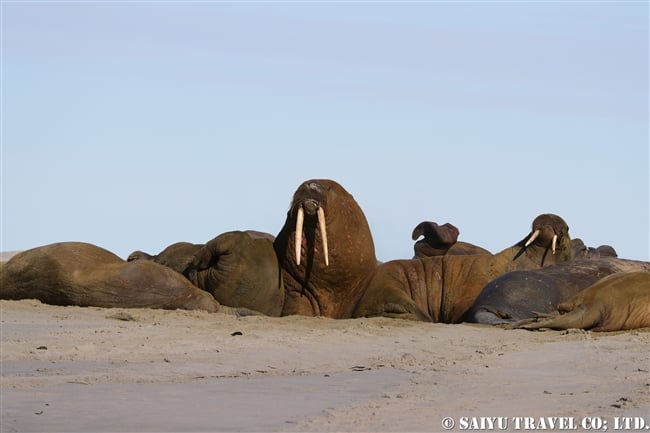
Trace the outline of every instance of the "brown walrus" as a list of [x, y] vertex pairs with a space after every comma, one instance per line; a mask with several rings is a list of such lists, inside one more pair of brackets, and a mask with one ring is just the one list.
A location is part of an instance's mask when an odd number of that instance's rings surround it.
[[[450, 223], [440, 225], [435, 222], [429, 221], [423, 221], [416, 226], [412, 233], [412, 240], [416, 241], [414, 245], [414, 258], [438, 256], [443, 255], [461, 255], [484, 254], [491, 254], [488, 250], [467, 242], [457, 241], [460, 232], [458, 228]], [[422, 235], [422, 239], [418, 240]]]
[[512, 325], [514, 328], [533, 329], [547, 328], [556, 329], [563, 329], [578, 328], [595, 331], [618, 331], [650, 327], [650, 272], [613, 273], [578, 293], [571, 299], [559, 305], [554, 315], [546, 315], [538, 319], [525, 320]]
[[194, 286], [184, 277], [171, 269], [151, 261], [141, 260], [126, 262], [113, 253], [92, 244], [77, 242], [61, 242], [27, 250], [14, 256], [0, 268], [0, 299], [36, 299], [48, 304], [65, 306], [70, 305], [81, 306], [202, 310], [213, 312], [219, 311], [221, 306], [210, 294]]
[[212, 294], [220, 304], [231, 307], [249, 309], [271, 316], [281, 315], [284, 299], [284, 288], [277, 258], [273, 248], [274, 236], [263, 232], [250, 230], [225, 232], [204, 244], [195, 244], [184, 242], [173, 243], [155, 256], [137, 250], [130, 254], [128, 260], [151, 260], [171, 268], [188, 278], [194, 285]]
[[383, 316], [438, 322], [456, 323], [471, 306], [483, 288], [488, 282], [502, 274], [518, 269], [536, 268], [572, 260], [572, 247], [567, 224], [558, 215], [544, 214], [534, 219], [531, 233], [517, 244], [494, 255], [488, 254], [464, 255], [447, 255], [386, 262], [378, 267], [369, 283], [365, 292], [353, 314], [354, 317]]
[[273, 236], [266, 233], [251, 231], [232, 231], [221, 234], [209, 241], [194, 254], [193, 260], [183, 272], [196, 286], [211, 293], [222, 305], [249, 309], [271, 316], [280, 316], [284, 304], [285, 292], [281, 271], [273, 246]]
[[601, 245], [597, 247], [589, 247], [585, 245], [583, 241], [579, 238], [573, 238], [572, 242], [574, 253], [574, 259], [587, 258], [614, 258], [618, 257], [616, 250], [612, 246], [608, 245]]
[[318, 315], [334, 318], [349, 318], [377, 265], [373, 240], [366, 218], [353, 196], [334, 180], [307, 180], [299, 186], [294, 195], [284, 224], [275, 241], [274, 246], [282, 271], [285, 289], [285, 301], [282, 315], [298, 314], [312, 316]]

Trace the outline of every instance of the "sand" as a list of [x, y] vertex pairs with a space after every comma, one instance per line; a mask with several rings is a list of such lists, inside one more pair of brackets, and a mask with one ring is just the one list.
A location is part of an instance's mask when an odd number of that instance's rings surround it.
[[454, 421], [453, 432], [469, 427], [492, 427], [516, 431], [533, 426], [540, 430], [558, 429], [594, 430], [636, 424], [643, 432], [650, 423], [650, 333], [648, 329], [617, 333], [593, 333], [579, 330], [534, 332], [464, 324], [453, 325], [422, 323], [380, 318], [347, 320], [299, 317], [237, 317], [219, 313], [133, 309], [111, 309], [48, 306], [32, 300], [1, 302], [1, 431], [55, 432], [196, 431], [443, 431], [443, 423]]

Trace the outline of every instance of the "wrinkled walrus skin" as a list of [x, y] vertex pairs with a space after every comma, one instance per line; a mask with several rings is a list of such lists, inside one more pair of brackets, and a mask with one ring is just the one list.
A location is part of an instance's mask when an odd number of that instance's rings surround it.
[[273, 246], [273, 236], [255, 231], [232, 231], [221, 234], [209, 241], [195, 253], [193, 262], [187, 267], [184, 273], [195, 285], [212, 294], [218, 302], [229, 307], [244, 308], [270, 316], [280, 316], [284, 303], [285, 293], [281, 270]]
[[262, 232], [250, 230], [225, 232], [204, 244], [195, 244], [180, 242], [170, 245], [157, 255], [151, 255], [138, 250], [130, 254], [128, 260], [152, 260], [171, 268], [188, 278], [194, 285], [210, 293], [221, 305], [237, 308], [243, 308], [270, 316], [277, 316], [281, 314], [284, 301], [284, 288], [277, 258], [273, 248], [274, 235]]
[[[335, 181], [322, 179], [303, 182], [295, 192], [284, 224], [275, 241], [274, 246], [282, 271], [285, 288], [285, 302], [282, 315], [326, 316], [332, 318], [349, 318], [377, 264], [373, 239], [365, 216], [353, 196]], [[296, 248], [297, 217], [301, 212], [305, 216], [299, 240], [300, 245]], [[323, 230], [317, 218], [321, 208], [326, 228], [327, 249], [323, 242]]]
[[78, 242], [62, 242], [26, 250], [14, 256], [0, 268], [0, 299], [36, 299], [48, 304], [65, 306], [72, 305], [78, 306], [140, 308], [203, 310], [216, 313], [220, 308], [219, 303], [208, 293], [194, 286], [184, 277], [171, 269], [151, 261], [142, 260], [127, 262], [107, 250], [91, 244]]
[[650, 272], [625, 272], [611, 275], [600, 280], [593, 285], [581, 291], [569, 300], [559, 305], [557, 311], [554, 316], [537, 320], [531, 319], [517, 323], [512, 327], [527, 329], [537, 329], [546, 328], [562, 330], [569, 329], [582, 329], [594, 331], [619, 331], [650, 327]]
[[535, 317], [535, 313], [550, 313], [561, 303], [605, 277], [615, 273], [641, 271], [650, 271], [650, 263], [641, 261], [627, 260], [610, 257], [581, 259], [540, 269], [515, 271], [507, 273], [491, 281], [482, 291], [469, 311], [465, 314], [463, 321], [475, 323], [496, 324], [504, 324]]
[[[537, 268], [572, 260], [572, 248], [567, 225], [560, 217], [550, 214], [539, 215], [533, 222], [531, 233], [517, 244], [494, 255], [487, 254], [467, 255], [446, 255], [407, 260], [396, 260], [384, 263], [378, 267], [352, 317], [384, 316], [435, 322], [457, 323], [473, 304], [476, 298], [487, 283], [502, 274], [515, 270]], [[557, 235], [554, 255], [552, 251], [553, 237]], [[538, 235], [533, 234], [539, 230]]]

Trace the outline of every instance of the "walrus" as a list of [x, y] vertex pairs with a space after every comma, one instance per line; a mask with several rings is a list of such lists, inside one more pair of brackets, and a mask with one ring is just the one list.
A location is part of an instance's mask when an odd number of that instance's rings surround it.
[[640, 271], [650, 271], [650, 263], [641, 261], [627, 260], [610, 257], [602, 258], [587, 258], [538, 269], [513, 271], [500, 276], [485, 286], [471, 308], [467, 312], [461, 321], [490, 324], [503, 324], [534, 317], [534, 312], [543, 313], [550, 313], [560, 304], [604, 277], [614, 273]]
[[377, 265], [373, 240], [365, 215], [351, 194], [335, 181], [326, 179], [314, 179], [303, 182], [294, 193], [284, 224], [274, 242], [274, 248], [280, 264], [285, 288], [285, 299], [282, 315], [326, 316], [332, 318], [349, 318], [353, 311]]
[[133, 252], [127, 257], [127, 261], [144, 260], [150, 260], [172, 269], [179, 273], [183, 274], [192, 262], [196, 253], [205, 245], [186, 242], [178, 242], [168, 246], [155, 256], [139, 250]]
[[559, 305], [555, 314], [535, 319], [529, 319], [516, 323], [511, 327], [531, 330], [545, 328], [564, 330], [575, 328], [596, 331], [619, 331], [650, 327], [650, 272], [624, 272], [610, 275], [581, 291], [567, 301]]
[[[416, 226], [412, 233], [412, 240], [416, 241], [414, 245], [414, 258], [447, 255], [445, 254], [454, 255], [491, 254], [488, 250], [473, 244], [457, 240], [460, 233], [459, 229], [451, 223], [447, 223], [440, 225], [435, 222], [429, 221], [423, 221]], [[422, 236], [423, 238], [418, 240]]]
[[210, 294], [194, 286], [184, 277], [171, 269], [151, 261], [142, 260], [127, 262], [111, 252], [95, 245], [79, 242], [62, 242], [26, 250], [14, 256], [0, 268], [0, 300], [36, 299], [48, 304], [65, 306], [72, 305], [78, 306], [175, 309], [202, 310], [210, 312], [226, 311]]
[[266, 233], [254, 231], [232, 231], [221, 234], [209, 241], [194, 253], [192, 261], [183, 271], [192, 283], [198, 287], [211, 293], [218, 302], [231, 307], [246, 308], [270, 316], [280, 316], [284, 305], [285, 291], [280, 265], [273, 246], [274, 237]]
[[589, 258], [618, 257], [616, 250], [612, 246], [608, 245], [601, 245], [595, 248], [586, 246], [582, 240], [578, 238], [572, 239], [572, 244], [574, 252], [574, 259], [585, 258]]
[[253, 230], [233, 231], [222, 233], [204, 244], [194, 244], [186, 242], [178, 242], [170, 245], [158, 254], [153, 255], [140, 251], [133, 251], [126, 260], [151, 260], [171, 268], [186, 277], [196, 286], [210, 293], [222, 305], [237, 308], [243, 308], [271, 316], [277, 316], [281, 314], [284, 301], [284, 288], [277, 258], [273, 246], [274, 236], [268, 233]]
[[435, 322], [456, 323], [471, 306], [485, 285], [498, 276], [517, 269], [538, 268], [572, 260], [573, 252], [566, 222], [555, 214], [542, 214], [533, 221], [531, 232], [521, 241], [497, 254], [449, 255], [390, 261], [379, 266], [369, 281], [365, 292], [353, 313], [353, 317], [383, 316]]

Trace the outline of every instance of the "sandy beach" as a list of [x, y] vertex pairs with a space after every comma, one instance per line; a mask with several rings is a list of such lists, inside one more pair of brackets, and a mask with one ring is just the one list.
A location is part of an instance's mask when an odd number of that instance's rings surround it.
[[443, 426], [455, 431], [479, 427], [516, 431], [533, 426], [540, 430], [612, 430], [617, 426], [641, 427], [642, 432], [650, 422], [650, 329], [617, 333], [594, 333], [576, 330], [533, 332], [463, 324], [453, 325], [422, 323], [380, 318], [347, 320], [301, 317], [239, 317], [218, 313], [132, 309], [111, 309], [49, 306], [33, 300], [0, 301], [2, 332], [1, 432], [250, 431], [443, 431]]

